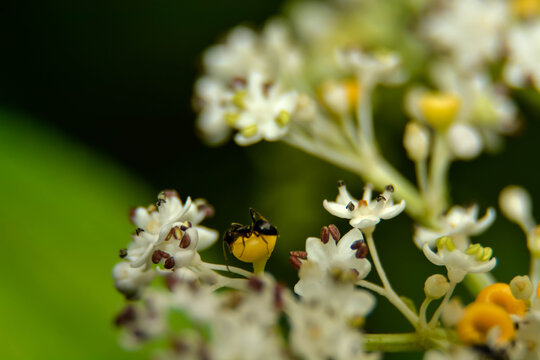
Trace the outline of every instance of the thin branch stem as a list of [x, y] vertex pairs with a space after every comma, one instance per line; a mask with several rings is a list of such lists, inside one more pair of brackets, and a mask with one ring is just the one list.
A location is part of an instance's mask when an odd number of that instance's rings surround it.
[[229, 272], [242, 276], [246, 278], [249, 278], [253, 276], [253, 273], [250, 272], [236, 267], [219, 264], [217, 264], [204, 262], [202, 263], [210, 268], [210, 269], [220, 271]]
[[436, 310], [431, 319], [428, 325], [430, 327], [435, 327], [437, 323], [441, 314], [449, 300], [457, 284], [458, 283], [452, 282], [451, 281], [450, 286], [450, 287], [444, 298], [437, 309]]

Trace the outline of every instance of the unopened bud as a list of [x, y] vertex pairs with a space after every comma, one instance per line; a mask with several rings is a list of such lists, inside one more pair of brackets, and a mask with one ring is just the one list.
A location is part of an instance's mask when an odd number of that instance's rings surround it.
[[469, 160], [478, 156], [483, 148], [483, 142], [479, 133], [471, 126], [464, 124], [455, 124], [448, 130], [447, 137], [449, 146], [456, 157], [463, 160]]
[[454, 120], [459, 109], [460, 105], [460, 100], [456, 95], [448, 93], [425, 93], [417, 100], [419, 101], [418, 106], [422, 115], [427, 123], [437, 130], [446, 130]]
[[441, 315], [441, 319], [444, 324], [449, 327], [455, 326], [459, 321], [462, 317], [464, 312], [464, 308], [460, 300], [456, 298], [452, 298], [446, 305], [443, 310]]
[[532, 211], [532, 204], [530, 195], [524, 188], [514, 185], [509, 185], [502, 190], [499, 196], [499, 205], [502, 212], [510, 221], [528, 227], [529, 224], [533, 222], [531, 213]]
[[450, 286], [447, 280], [444, 276], [439, 274], [435, 274], [427, 278], [424, 288], [425, 293], [427, 298], [434, 299], [438, 299], [445, 295], [449, 291]]
[[526, 300], [530, 299], [534, 289], [533, 285], [531, 281], [528, 276], [515, 276], [511, 281], [509, 285], [513, 296], [517, 299], [522, 300]]
[[406, 125], [404, 134], [403, 143], [409, 158], [414, 161], [421, 161], [426, 159], [429, 153], [430, 139], [428, 130], [424, 127], [414, 122], [410, 122]]

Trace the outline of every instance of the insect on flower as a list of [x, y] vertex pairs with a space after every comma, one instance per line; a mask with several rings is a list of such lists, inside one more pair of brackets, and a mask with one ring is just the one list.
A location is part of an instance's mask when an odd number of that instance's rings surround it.
[[266, 261], [270, 256], [275, 246], [276, 241], [279, 234], [275, 226], [254, 209], [249, 208], [252, 225], [244, 225], [236, 223], [232, 223], [230, 228], [224, 233], [223, 242], [224, 246], [227, 245], [235, 257], [244, 262], [254, 263], [262, 260]]

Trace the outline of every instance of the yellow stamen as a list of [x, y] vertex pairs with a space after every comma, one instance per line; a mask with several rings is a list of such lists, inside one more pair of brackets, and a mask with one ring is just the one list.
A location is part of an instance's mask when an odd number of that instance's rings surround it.
[[510, 314], [514, 314], [519, 316], [523, 316], [527, 310], [526, 302], [523, 300], [519, 300], [514, 297], [508, 284], [502, 283], [496, 283], [482, 289], [475, 300], [478, 303], [487, 303], [499, 306], [500, 307]]
[[275, 120], [276, 120], [277, 123], [283, 127], [284, 126], [290, 122], [291, 117], [290, 113], [285, 110], [281, 110]]
[[460, 338], [464, 343], [469, 344], [481, 345], [486, 343], [488, 332], [496, 326], [500, 332], [497, 341], [499, 343], [504, 343], [510, 340], [515, 336], [515, 332], [513, 322], [508, 313], [498, 306], [488, 303], [482, 303], [474, 302], [466, 307], [463, 316], [457, 325], [457, 331]]
[[477, 259], [480, 261], [488, 261], [492, 256], [493, 252], [492, 248], [488, 247], [484, 247], [483, 250], [482, 254], [477, 255]]
[[225, 116], [225, 121], [227, 124], [228, 125], [232, 127], [233, 126], [236, 124], [238, 120], [240, 115], [237, 113], [226, 113]]
[[242, 109], [246, 108], [245, 107], [245, 100], [247, 93], [246, 91], [237, 91], [234, 95], [232, 99], [233, 104], [239, 108]]
[[441, 250], [445, 247], [450, 251], [456, 250], [455, 249], [455, 245], [453, 241], [450, 237], [446, 236], [445, 236], [438, 239], [437, 238], [436, 245], [439, 250]]
[[250, 125], [241, 130], [241, 134], [245, 137], [251, 137], [257, 134], [258, 128], [256, 124], [251, 124], [253, 125]]
[[442, 131], [446, 130], [454, 120], [459, 109], [460, 103], [460, 99], [455, 95], [448, 93], [426, 93], [419, 98], [419, 108], [427, 123], [431, 125], [434, 129]]

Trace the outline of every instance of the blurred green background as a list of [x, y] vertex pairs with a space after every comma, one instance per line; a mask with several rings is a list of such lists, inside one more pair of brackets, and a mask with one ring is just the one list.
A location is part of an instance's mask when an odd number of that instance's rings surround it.
[[[118, 259], [118, 250], [128, 244], [133, 227], [126, 216], [132, 206], [151, 203], [160, 189], [177, 188], [182, 196], [203, 197], [216, 207], [216, 216], [204, 223], [223, 232], [231, 221], [248, 222], [248, 207], [254, 207], [279, 227], [281, 237], [268, 269], [283, 281], [293, 285], [297, 275], [287, 264], [288, 251], [302, 249], [306, 236], [317, 236], [322, 225], [334, 222], [345, 232], [348, 225], [323, 211], [322, 199], [336, 197], [336, 180], [345, 179], [353, 194], [360, 194], [363, 184], [354, 176], [279, 144], [261, 144], [245, 149], [229, 144], [218, 149], [205, 147], [194, 134], [191, 94], [202, 51], [235, 25], [245, 23], [258, 26], [281, 9], [281, 2], [239, 0], [186, 2], [167, 0], [146, 1], [16, 1], [0, 4], [0, 38], [3, 50], [0, 61], [0, 236], [3, 252], [0, 264], [0, 359], [140, 359], [148, 357], [148, 350], [127, 353], [117, 345], [118, 334], [111, 321], [125, 302], [113, 287], [110, 271]], [[488, 206], [495, 206], [498, 192], [506, 183], [524, 184], [539, 201], [540, 191], [535, 187], [540, 176], [535, 164], [540, 126], [535, 116], [537, 97], [515, 94], [528, 120], [520, 137], [509, 139], [506, 153], [484, 156], [471, 163], [456, 163], [452, 169], [452, 196], [456, 203], [467, 204], [477, 200], [483, 210]], [[396, 288], [419, 304], [422, 299], [424, 279], [434, 271], [442, 271], [427, 262], [411, 242], [412, 224], [405, 214], [378, 227], [376, 235], [384, 263]], [[523, 238], [518, 229], [500, 217], [498, 222], [477, 240], [493, 247], [502, 263], [494, 272], [503, 282], [527, 271], [527, 255]], [[400, 109], [376, 108], [377, 122], [389, 158], [411, 178], [412, 170], [401, 149], [401, 133], [406, 121]], [[388, 303], [380, 299], [376, 312], [368, 319], [367, 330], [373, 332], [410, 330]], [[220, 246], [202, 255], [212, 261], [223, 261]]]

